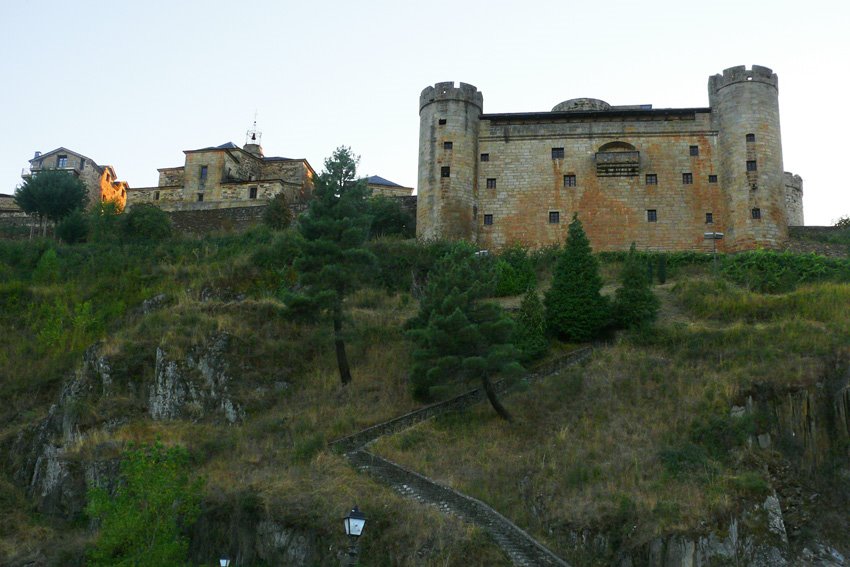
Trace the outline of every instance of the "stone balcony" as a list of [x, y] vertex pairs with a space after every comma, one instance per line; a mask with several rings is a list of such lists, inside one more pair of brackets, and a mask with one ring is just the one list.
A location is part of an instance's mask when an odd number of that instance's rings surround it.
[[640, 151], [618, 151], [616, 152], [596, 152], [595, 157], [597, 172], [597, 176], [602, 177], [625, 176], [636, 176], [639, 174], [640, 162]]

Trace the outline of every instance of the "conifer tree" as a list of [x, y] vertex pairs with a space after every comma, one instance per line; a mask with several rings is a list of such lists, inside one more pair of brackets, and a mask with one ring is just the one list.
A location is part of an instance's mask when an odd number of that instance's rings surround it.
[[315, 182], [314, 197], [307, 212], [299, 218], [299, 231], [304, 238], [301, 254], [294, 264], [301, 286], [298, 291], [284, 294], [284, 299], [291, 311], [304, 315], [327, 314], [332, 321], [334, 330], [334, 342], [341, 382], [345, 385], [351, 381], [351, 374], [346, 352], [343, 331], [343, 299], [366, 279], [367, 269], [376, 259], [363, 245], [368, 238], [371, 221], [366, 200], [368, 192], [365, 180], [355, 178], [359, 158], [344, 146], [336, 149], [330, 158], [325, 160], [324, 169]]
[[578, 217], [575, 213], [568, 229], [568, 239], [555, 267], [552, 286], [545, 296], [544, 303], [546, 310], [547, 327], [552, 334], [570, 341], [588, 341], [598, 336], [609, 320], [609, 304], [606, 298], [601, 295], [602, 280], [599, 274], [598, 265]]
[[637, 255], [635, 244], [632, 243], [621, 274], [621, 287], [616, 290], [613, 313], [616, 324], [623, 328], [636, 328], [650, 324], [655, 320], [659, 306], [659, 301], [652, 291], [645, 271], [642, 267]]
[[514, 344], [520, 352], [523, 360], [528, 361], [536, 359], [544, 355], [550, 346], [546, 334], [545, 311], [536, 289], [529, 288], [522, 301], [517, 319], [517, 323], [514, 338]]
[[482, 301], [493, 293], [492, 267], [488, 259], [476, 257], [469, 246], [461, 244], [439, 261], [432, 270], [418, 316], [410, 322], [413, 328], [409, 333], [416, 344], [413, 356], [412, 380], [415, 398], [427, 399], [447, 381], [471, 379], [480, 381], [490, 403], [499, 416], [509, 421], [511, 416], [498, 399], [491, 377], [519, 372], [522, 368], [517, 361], [518, 353], [512, 342], [513, 322], [498, 305]]

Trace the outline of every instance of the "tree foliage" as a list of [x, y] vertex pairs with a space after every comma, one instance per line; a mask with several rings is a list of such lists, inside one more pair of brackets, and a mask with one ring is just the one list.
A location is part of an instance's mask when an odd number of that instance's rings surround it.
[[617, 326], [624, 328], [639, 328], [650, 324], [655, 321], [660, 304], [659, 300], [652, 291], [651, 287], [641, 260], [636, 253], [634, 242], [624, 263], [621, 275], [621, 286], [617, 289], [613, 309], [614, 320]]
[[549, 342], [546, 331], [545, 311], [543, 305], [535, 288], [529, 288], [523, 298], [517, 318], [517, 323], [514, 335], [514, 343], [525, 362], [541, 358], [547, 351], [549, 347]]
[[505, 296], [521, 294], [536, 286], [536, 276], [534, 264], [527, 251], [523, 246], [513, 245], [502, 250], [496, 261], [496, 286], [495, 295], [500, 296]]
[[165, 239], [171, 236], [172, 230], [171, 222], [167, 213], [156, 206], [145, 204], [139, 204], [132, 207], [122, 215], [121, 220], [124, 235], [131, 239], [152, 241]]
[[183, 534], [198, 516], [202, 484], [200, 480], [189, 480], [189, 453], [181, 446], [165, 447], [158, 441], [151, 445], [131, 446], [124, 454], [121, 464], [120, 482], [114, 496], [103, 489], [94, 489], [89, 492], [88, 515], [100, 523], [98, 538], [93, 548], [89, 551], [87, 564], [91, 566], [109, 566], [158, 567], [164, 565], [183, 565], [187, 563], [189, 539]]
[[289, 207], [284, 193], [280, 193], [271, 199], [263, 214], [263, 222], [270, 228], [274, 230], [283, 230], [287, 228], [291, 225], [293, 218], [293, 214]]
[[498, 305], [482, 301], [493, 293], [492, 263], [475, 255], [471, 246], [460, 244], [437, 263], [431, 273], [418, 315], [409, 324], [409, 334], [416, 344], [413, 354], [412, 382], [414, 397], [428, 400], [453, 380], [480, 380], [489, 401], [500, 417], [510, 420], [510, 415], [498, 400], [491, 378], [498, 374], [510, 374], [520, 371], [521, 367], [517, 361], [518, 353], [512, 342], [513, 322]]
[[413, 238], [415, 234], [415, 217], [402, 207], [399, 199], [379, 195], [371, 198], [369, 202], [370, 213], [372, 217], [371, 234], [372, 238], [384, 236], [398, 236], [404, 238]]
[[56, 235], [64, 242], [68, 244], [74, 244], [86, 241], [89, 229], [87, 216], [79, 209], [72, 212], [59, 222], [56, 228]]
[[606, 298], [601, 295], [602, 282], [597, 261], [594, 257], [588, 240], [579, 219], [575, 214], [569, 226], [567, 242], [557, 262], [553, 276], [552, 286], [545, 296], [546, 320], [549, 331], [560, 338], [572, 341], [587, 341], [597, 337], [608, 323], [610, 307]]
[[75, 210], [84, 208], [88, 197], [86, 188], [82, 181], [75, 176], [63, 170], [45, 170], [26, 179], [15, 191], [15, 201], [22, 211], [57, 222]]
[[300, 290], [284, 293], [284, 299], [291, 311], [297, 314], [328, 314], [333, 321], [335, 346], [341, 382], [347, 385], [351, 380], [342, 329], [343, 319], [343, 299], [368, 277], [368, 269], [374, 262], [374, 256], [364, 248], [371, 224], [367, 201], [368, 191], [365, 180], [356, 180], [356, 168], [359, 158], [346, 147], [339, 147], [324, 163], [324, 170], [316, 179], [314, 197], [307, 212], [300, 217], [298, 228], [304, 239], [303, 252], [295, 261], [295, 269], [299, 275]]

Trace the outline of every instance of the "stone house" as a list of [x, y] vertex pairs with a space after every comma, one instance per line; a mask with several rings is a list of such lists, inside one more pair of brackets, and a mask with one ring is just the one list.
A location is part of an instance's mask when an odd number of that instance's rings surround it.
[[414, 190], [412, 187], [405, 187], [376, 175], [372, 175], [366, 179], [368, 187], [371, 191], [372, 196], [393, 197], [408, 197], [412, 195]]
[[158, 169], [159, 175], [158, 185], [154, 187], [132, 188], [129, 193], [129, 206], [141, 203], [152, 204], [168, 211], [193, 211], [242, 207], [264, 206], [275, 196], [282, 193], [290, 205], [296, 208], [311, 197], [315, 172], [306, 159], [264, 156], [259, 140], [259, 133], [254, 130], [249, 132], [246, 144], [241, 148], [231, 142], [212, 147], [184, 151], [185, 159], [183, 166], [163, 168]]
[[22, 172], [22, 178], [26, 179], [43, 170], [54, 169], [63, 170], [79, 178], [84, 184], [88, 191], [90, 204], [112, 201], [122, 211], [126, 203], [129, 186], [127, 182], [118, 180], [114, 168], [110, 165], [99, 166], [94, 160], [76, 152], [61, 147], [45, 153], [37, 152], [29, 162], [30, 166]]
[[536, 247], [564, 242], [571, 217], [577, 213], [595, 250], [627, 250], [633, 241], [642, 250], [712, 250], [711, 233], [725, 233], [717, 248], [726, 251], [781, 247], [788, 237], [788, 225], [803, 225], [802, 178], [784, 171], [778, 109], [778, 78], [770, 68], [736, 66], [708, 79], [708, 107], [654, 109], [651, 105], [613, 106], [599, 99], [577, 98], [558, 103], [549, 112], [484, 113], [483, 94], [470, 84], [438, 83], [422, 90], [419, 103], [420, 123], [417, 228], [419, 238], [469, 239], [483, 248], [497, 249], [514, 242]]

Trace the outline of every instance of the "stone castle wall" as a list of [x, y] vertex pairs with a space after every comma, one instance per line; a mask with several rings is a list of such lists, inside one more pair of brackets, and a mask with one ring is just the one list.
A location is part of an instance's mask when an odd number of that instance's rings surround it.
[[785, 198], [785, 207], [787, 212], [789, 228], [793, 226], [798, 227], [804, 226], [803, 203], [803, 180], [799, 175], [795, 175], [789, 172], [784, 172]]

